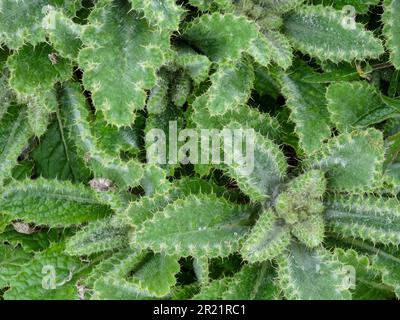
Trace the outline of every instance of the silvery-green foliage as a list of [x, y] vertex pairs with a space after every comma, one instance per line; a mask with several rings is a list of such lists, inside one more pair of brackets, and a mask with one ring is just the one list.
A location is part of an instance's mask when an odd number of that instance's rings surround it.
[[[66, 0], [0, 0], [0, 299], [400, 299], [400, 204], [397, 196], [400, 190], [400, 0], [353, 0], [108, 0], [88, 1]], [[174, 148], [190, 145], [190, 139], [175, 139], [169, 129], [172, 121], [179, 133], [188, 128], [195, 132], [213, 130], [212, 138], [220, 138], [224, 129], [252, 129], [254, 140], [248, 173], [237, 162], [186, 163], [174, 159]], [[161, 129], [165, 134], [165, 162], [153, 162], [148, 153], [156, 141], [147, 140], [147, 134]], [[232, 145], [236, 157], [251, 142]], [[193, 151], [181, 151], [189, 159]], [[224, 153], [218, 146], [216, 155]]]

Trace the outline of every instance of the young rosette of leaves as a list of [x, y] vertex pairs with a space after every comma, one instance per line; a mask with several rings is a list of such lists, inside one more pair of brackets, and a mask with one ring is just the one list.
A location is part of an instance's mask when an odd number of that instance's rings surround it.
[[97, 109], [103, 112], [107, 122], [118, 127], [130, 125], [135, 119], [135, 112], [144, 108], [146, 100], [146, 90], [150, 89], [157, 83], [156, 71], [164, 63], [169, 50], [169, 32], [161, 32], [152, 28], [146, 19], [141, 18], [138, 12], [132, 9], [128, 0], [116, 0], [111, 2], [107, 1], [98, 2], [88, 18], [88, 23], [82, 35], [82, 39], [84, 47], [79, 54], [78, 61], [84, 72], [83, 80], [85, 88], [91, 91], [93, 100]]
[[324, 61], [327, 60], [334, 62], [360, 60], [371, 58], [378, 58], [384, 51], [381, 41], [374, 37], [372, 32], [364, 30], [364, 26], [356, 22], [353, 27], [346, 24], [347, 18], [342, 12], [327, 6], [311, 6], [305, 5], [297, 9], [285, 17], [284, 24], [284, 34], [288, 37], [295, 49], [297, 49], [313, 57]]
[[263, 212], [246, 239], [241, 250], [241, 253], [244, 259], [252, 263], [270, 260], [280, 255], [290, 244], [293, 235], [308, 247], [312, 248], [318, 246], [323, 241], [325, 229], [322, 214], [324, 207], [322, 202], [322, 198], [326, 189], [326, 181], [323, 172], [316, 170], [312, 170], [288, 182], [286, 190], [277, 197], [273, 208]]
[[400, 111], [399, 0], [84, 0], [0, 0], [0, 299], [258, 299], [400, 299], [400, 205], [399, 198]]
[[76, 0], [68, 0], [64, 1], [52, 0], [24, 1], [14, 0], [4, 0], [1, 2], [0, 13], [0, 42], [5, 44], [11, 49], [17, 49], [28, 43], [35, 45], [46, 40], [45, 36], [46, 36], [45, 30], [41, 27], [42, 20], [48, 11], [55, 8], [60, 9], [70, 16], [74, 16], [76, 12], [80, 7], [80, 1]]
[[287, 253], [282, 255], [277, 258], [278, 268], [278, 282], [279, 286], [283, 291], [284, 296], [288, 299], [293, 300], [347, 300], [351, 298], [351, 294], [349, 290], [350, 282], [344, 264], [326, 250], [322, 248], [310, 249], [298, 243], [292, 243]]
[[162, 253], [170, 255], [177, 255], [183, 257], [190, 256], [225, 257], [233, 253], [238, 251], [241, 240], [248, 230], [246, 223], [249, 216], [252, 211], [250, 207], [243, 205], [238, 205], [231, 203], [224, 199], [212, 194], [208, 195], [203, 195], [199, 194], [176, 200], [157, 213], [150, 219], [145, 222], [132, 234], [131, 243], [132, 247], [148, 248], [157, 253]]
[[110, 209], [97, 198], [95, 192], [85, 187], [67, 182], [62, 182], [40, 179], [34, 180], [14, 181], [3, 188], [0, 198], [1, 211], [14, 220], [21, 220], [34, 223], [38, 225], [46, 225], [52, 227], [65, 227], [80, 224], [91, 220], [95, 220], [110, 213]]
[[325, 203], [326, 207], [325, 218], [329, 227], [334, 231], [344, 236], [359, 238], [370, 241], [374, 243], [378, 243], [400, 245], [400, 202], [395, 198], [380, 198], [373, 196], [344, 196], [336, 195], [328, 198]]
[[398, 27], [397, 22], [400, 16], [400, 4], [398, 0], [385, 0], [383, 3], [384, 9], [384, 13], [382, 17], [384, 24], [383, 32], [386, 38], [386, 47], [390, 50], [391, 56], [391, 60], [394, 65], [396, 69], [400, 69], [400, 33]]
[[322, 213], [324, 208], [321, 201], [326, 190], [326, 180], [323, 172], [319, 170], [311, 170], [295, 178], [288, 183], [286, 190], [277, 197], [275, 205], [276, 211], [279, 217], [283, 219], [288, 223], [293, 224], [300, 221], [303, 221], [312, 215], [317, 215]]
[[318, 168], [326, 172], [328, 181], [328, 189], [335, 191], [346, 192], [355, 192], [372, 191], [381, 185], [381, 179], [383, 167], [384, 155], [384, 149], [382, 135], [380, 131], [371, 128], [366, 130], [357, 130], [350, 133], [343, 133], [331, 139], [316, 152], [306, 159], [304, 163], [306, 167]]
[[265, 261], [266, 260], [270, 260], [281, 254], [287, 247], [291, 241], [290, 227], [282, 220], [278, 220], [272, 211], [266, 211], [261, 216], [254, 227], [252, 228], [251, 232], [246, 239], [241, 250], [241, 253], [244, 259], [252, 263]]

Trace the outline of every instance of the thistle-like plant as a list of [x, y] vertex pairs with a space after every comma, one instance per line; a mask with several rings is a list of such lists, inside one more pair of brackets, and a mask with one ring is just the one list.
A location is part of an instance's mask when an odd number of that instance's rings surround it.
[[[400, 298], [400, 203], [397, 196], [400, 191], [400, 36], [399, 31], [400, 1], [312, 0], [64, 0], [1, 0], [0, 5], [0, 299], [387, 299]], [[254, 129], [253, 171], [245, 173], [236, 163], [176, 163], [168, 151], [188, 141], [173, 141], [168, 130], [171, 120], [178, 130]], [[146, 155], [152, 144], [145, 138], [154, 128], [166, 132], [166, 163], [154, 163]], [[242, 146], [234, 145], [232, 152], [239, 152]]]

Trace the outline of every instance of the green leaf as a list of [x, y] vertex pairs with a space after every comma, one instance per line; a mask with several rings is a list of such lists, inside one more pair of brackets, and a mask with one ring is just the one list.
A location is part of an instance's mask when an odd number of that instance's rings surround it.
[[304, 75], [303, 80], [304, 82], [317, 83], [328, 84], [332, 82], [336, 82], [353, 81], [360, 80], [360, 75], [357, 71], [356, 68], [349, 64], [345, 64], [338, 67], [332, 70], [326, 71], [322, 73], [311, 73]]
[[353, 6], [355, 10], [359, 13], [363, 14], [367, 13], [370, 7], [371, 6], [375, 6], [381, 1], [377, 0], [315, 0], [312, 2], [317, 3], [322, 3], [325, 5], [330, 5], [339, 10], [341, 10], [346, 6]]
[[185, 70], [190, 76], [196, 84], [199, 84], [208, 78], [209, 71], [211, 66], [211, 61], [204, 55], [199, 54], [189, 47], [185, 47], [181, 46], [181, 47], [177, 48], [177, 55], [175, 59], [175, 63], [179, 66], [185, 69]]
[[3, 212], [9, 215], [14, 219], [21, 219], [27, 222], [32, 222], [41, 225], [46, 225], [54, 227], [61, 226], [68, 226], [78, 224], [99, 218], [109, 213], [109, 209], [98, 200], [95, 193], [91, 190], [79, 185], [73, 185], [67, 181], [63, 182], [52, 180], [37, 179], [35, 180], [15, 181], [9, 184], [4, 188], [0, 197], [0, 205]]
[[[118, 127], [130, 125], [135, 119], [135, 112], [144, 108], [146, 99], [146, 90], [151, 89], [156, 83], [156, 70], [165, 62], [166, 54], [169, 49], [169, 33], [153, 30], [148, 24], [146, 19], [141, 19], [137, 12], [132, 10], [128, 0], [116, 0], [111, 2], [107, 1], [98, 2], [88, 19], [89, 22], [82, 35], [82, 40], [85, 48], [80, 51], [78, 59], [80, 66], [84, 69], [83, 81], [85, 88], [91, 92], [94, 103], [97, 109], [103, 112], [107, 122]], [[116, 78], [123, 79], [123, 81], [115, 81]]]
[[72, 67], [69, 61], [61, 57], [54, 58], [52, 62], [51, 56], [56, 54], [52, 48], [52, 47], [44, 43], [42, 43], [35, 46], [27, 45], [15, 52], [8, 58], [7, 63], [10, 70], [10, 85], [18, 94], [23, 96], [36, 95], [40, 95], [53, 89], [55, 83], [67, 80], [72, 74]]
[[400, 99], [398, 98], [392, 98], [385, 96], [381, 95], [382, 101], [388, 106], [392, 108], [398, 112], [396, 113], [400, 113]]
[[158, 28], [163, 31], [173, 30], [177, 30], [179, 26], [181, 16], [183, 12], [182, 8], [176, 4], [175, 0], [129, 0], [132, 4], [132, 8], [141, 12], [143, 12], [144, 16], [150, 23]]
[[388, 190], [391, 194], [396, 195], [400, 192], [400, 172], [399, 167], [400, 169], [400, 163], [396, 163], [392, 164], [389, 164], [386, 169], [383, 179], [384, 179], [384, 186], [388, 186], [390, 190]]
[[393, 298], [393, 294], [389, 288], [385, 287], [382, 283], [382, 277], [380, 273], [373, 268], [370, 260], [367, 256], [359, 254], [358, 252], [352, 249], [346, 250], [339, 248], [335, 249], [335, 254], [341, 262], [345, 264], [354, 277], [351, 288], [353, 300], [380, 300]]
[[371, 261], [372, 265], [372, 270], [381, 274], [383, 283], [387, 286], [379, 287], [385, 290], [394, 291], [398, 299], [400, 296], [400, 272], [399, 274], [400, 259], [399, 252], [397, 246], [392, 246], [372, 245], [366, 242], [361, 241], [356, 239], [349, 239], [344, 239], [346, 245], [350, 245], [352, 248], [357, 249], [357, 251], [368, 255]]
[[27, 146], [30, 138], [32, 134], [28, 126], [26, 126], [26, 111], [22, 106], [14, 105], [7, 109], [7, 111], [0, 120], [0, 185], [3, 184], [4, 180], [10, 177], [12, 172], [13, 167], [17, 165], [17, 160], [20, 155]]
[[23, 265], [29, 262], [32, 256], [31, 254], [27, 253], [21, 248], [14, 248], [10, 246], [6, 245], [0, 244], [0, 288], [4, 288], [9, 286], [12, 278], [21, 271]]
[[176, 281], [175, 275], [180, 271], [180, 266], [176, 257], [172, 256], [168, 256], [161, 254], [155, 254], [146, 261], [143, 264], [133, 275], [133, 281], [137, 283], [138, 287], [142, 290], [150, 293], [156, 297], [163, 297], [169, 294]]
[[256, 224], [252, 229], [245, 241], [241, 250], [241, 254], [243, 258], [251, 263], [260, 262], [267, 260], [270, 260], [281, 254], [287, 247], [290, 243], [291, 238], [289, 226], [285, 224], [285, 222], [281, 220], [277, 220], [271, 210], [267, 210], [261, 215]]
[[236, 16], [232, 14], [226, 14], [214, 13], [210, 15], [205, 14], [197, 18], [190, 23], [183, 32], [183, 37], [189, 41], [189, 43], [206, 55], [213, 61], [219, 63], [231, 61], [236, 61], [240, 60], [241, 54], [249, 48], [251, 44], [258, 36], [257, 26], [252, 22], [241, 16]]
[[380, 186], [384, 157], [384, 150], [382, 134], [379, 130], [372, 129], [354, 131], [350, 133], [344, 133], [336, 137], [331, 139], [317, 152], [312, 155], [305, 161], [305, 166], [310, 167], [318, 168], [327, 172], [328, 185], [328, 189], [339, 191], [358, 192], [367, 191], [371, 191]]
[[85, 99], [78, 86], [74, 84], [66, 84], [60, 91], [60, 102], [62, 115], [66, 121], [66, 125], [71, 127], [71, 137], [94, 173], [97, 178], [107, 178], [121, 187], [134, 186], [138, 186], [143, 175], [142, 165], [136, 160], [132, 159], [128, 161], [123, 161], [118, 157], [108, 155], [105, 151], [99, 148], [96, 138], [92, 135], [90, 123], [87, 121], [89, 114], [86, 105]]
[[284, 32], [295, 48], [313, 57], [324, 61], [329, 60], [333, 62], [360, 60], [371, 58], [377, 58], [385, 52], [380, 40], [374, 38], [372, 32], [364, 30], [363, 25], [356, 23], [354, 29], [345, 24], [347, 15], [330, 7], [318, 6], [302, 6], [287, 16], [284, 22]]
[[147, 165], [145, 169], [144, 175], [142, 179], [141, 184], [145, 192], [146, 196], [152, 196], [155, 194], [164, 194], [170, 191], [171, 185], [167, 178], [167, 172], [160, 167], [151, 165]]
[[[234, 179], [237, 183], [240, 189], [254, 201], [260, 201], [269, 198], [273, 193], [275, 189], [285, 177], [288, 165], [287, 164], [285, 156], [278, 146], [271, 140], [263, 136], [257, 132], [255, 132], [254, 147], [254, 153], [249, 162], [244, 166], [234, 164], [226, 166], [227, 175]], [[241, 126], [237, 123], [232, 123], [226, 126], [228, 128], [237, 128]], [[234, 149], [233, 154], [239, 154], [241, 153]], [[249, 170], [251, 165], [253, 169]], [[253, 143], [248, 141], [245, 143]]]
[[32, 177], [34, 166], [35, 165], [33, 161], [28, 159], [29, 160], [24, 160], [20, 162], [13, 168], [12, 173], [12, 177], [17, 180], [22, 180], [27, 179]]
[[75, 23], [61, 11], [57, 10], [50, 10], [44, 18], [43, 17], [42, 26], [46, 32], [52, 45], [62, 56], [71, 60], [77, 60], [77, 57], [82, 45], [81, 36], [82, 30], [82, 26]]
[[22, 247], [25, 252], [33, 252], [42, 251], [50, 247], [50, 245], [63, 239], [63, 234], [59, 232], [59, 230], [55, 229], [39, 231], [32, 234], [25, 234], [17, 232], [13, 227], [9, 226], [3, 233], [0, 233], [0, 242], [5, 243], [11, 245], [15, 248]]
[[78, 298], [77, 291], [75, 284], [76, 280], [75, 276], [79, 271], [82, 265], [78, 258], [65, 256], [62, 252], [63, 248], [63, 244], [55, 244], [44, 252], [35, 254], [32, 260], [22, 266], [20, 272], [10, 280], [10, 289], [4, 293], [4, 299], [11, 300], [73, 300]]
[[372, 196], [337, 196], [329, 198], [326, 202], [326, 207], [325, 218], [329, 227], [336, 232], [345, 236], [350, 236], [360, 238], [364, 240], [369, 240], [375, 243], [392, 244], [396, 245], [400, 244], [400, 204], [398, 200], [394, 198], [379, 198]]
[[349, 289], [349, 281], [343, 264], [327, 251], [321, 248], [311, 250], [300, 244], [294, 243], [290, 246], [290, 250], [284, 255], [279, 256], [277, 260], [278, 264], [278, 282], [286, 298], [292, 300], [348, 300], [352, 298]]
[[78, 231], [75, 235], [68, 239], [66, 243], [66, 248], [65, 252], [70, 255], [81, 256], [116, 249], [123, 248], [128, 245], [129, 239], [128, 234], [129, 230], [129, 226], [115, 224], [111, 219], [108, 218], [96, 221], [90, 223], [86, 226]]
[[209, 259], [206, 257], [195, 257], [193, 261], [193, 269], [195, 273], [198, 282], [203, 285], [207, 284], [210, 280], [209, 275], [210, 269], [209, 271], [210, 266]]
[[245, 105], [239, 105], [233, 110], [226, 113], [223, 117], [213, 116], [212, 117], [207, 106], [207, 95], [202, 95], [195, 100], [192, 104], [192, 111], [190, 115], [190, 119], [199, 129], [216, 129], [221, 130], [233, 121], [241, 123], [241, 129], [253, 129], [262, 135], [272, 139], [277, 139], [278, 141], [280, 125], [276, 118], [272, 117], [267, 113], [260, 112], [258, 109]]
[[42, 28], [41, 23], [43, 18], [49, 10], [53, 8], [62, 9], [70, 16], [73, 16], [80, 6], [80, 1], [74, 0], [65, 0], [67, 1], [53, 0], [21, 1], [17, 0], [3, 0], [1, 4], [0, 17], [0, 42], [4, 43], [11, 49], [17, 49], [28, 43], [35, 45], [41, 42], [45, 41], [45, 32]]
[[373, 268], [381, 272], [382, 276], [382, 281], [393, 288], [398, 299], [400, 296], [400, 277], [399, 268], [400, 258], [397, 247], [389, 247], [387, 248], [379, 248], [374, 250], [376, 254], [372, 256]]
[[99, 279], [95, 282], [94, 291], [92, 298], [92, 300], [134, 300], [155, 299], [149, 293], [140, 290], [137, 285], [133, 284], [126, 280], [113, 276], [108, 276]]
[[118, 155], [122, 152], [125, 152], [134, 155], [138, 153], [140, 146], [140, 132], [139, 128], [131, 126], [118, 128], [108, 125], [104, 118], [103, 114], [99, 111], [96, 115], [96, 119], [91, 123], [91, 130], [96, 141], [99, 149], [104, 150], [108, 154], [112, 156]]
[[192, 284], [181, 286], [175, 286], [172, 291], [171, 296], [171, 300], [189, 300], [193, 298], [195, 294], [198, 294], [199, 290], [197, 283], [192, 283]]
[[[99, 279], [110, 273], [114, 273], [115, 269], [117, 269], [119, 264], [123, 261], [129, 256], [133, 254], [132, 250], [129, 248], [125, 248], [111, 253], [106, 253], [100, 256], [101, 260], [95, 265], [93, 267], [88, 274], [84, 275], [82, 279], [80, 279], [81, 284], [87, 289], [93, 289], [94, 283]], [[140, 256], [140, 260], [144, 257]]]
[[169, 80], [167, 76], [164, 76], [164, 72], [160, 71], [160, 76], [158, 77], [156, 85], [152, 88], [151, 88], [148, 100], [147, 99], [146, 107], [149, 114], [160, 114], [166, 110], [169, 102], [168, 96], [169, 86]]
[[32, 131], [36, 137], [41, 137], [45, 133], [50, 122], [51, 117], [51, 113], [58, 111], [57, 110], [57, 104], [56, 95], [54, 90], [48, 90], [50, 91], [39, 92], [32, 95], [23, 96], [21, 101], [27, 104], [27, 111], [28, 123]]
[[191, 178], [192, 179], [185, 178], [174, 181], [169, 190], [162, 193], [156, 193], [151, 196], [145, 196], [140, 198], [136, 201], [130, 202], [128, 207], [123, 212], [119, 212], [118, 216], [124, 221], [129, 221], [130, 225], [137, 226], [152, 217], [154, 213], [161, 210], [174, 201], [192, 194], [215, 194], [221, 196], [223, 196], [226, 190], [204, 180]]
[[280, 14], [285, 13], [294, 9], [304, 2], [304, 0], [257, 0], [254, 2], [258, 2], [262, 3], [263, 7], [268, 10], [271, 10], [275, 12]]
[[228, 300], [273, 300], [279, 298], [279, 290], [274, 281], [275, 275], [271, 266], [267, 262], [262, 264], [248, 264], [243, 266], [240, 272], [236, 273], [232, 278], [226, 291], [222, 294], [222, 298]]
[[399, 1], [395, 0], [386, 0], [383, 2], [384, 12], [382, 18], [384, 24], [383, 33], [386, 39], [386, 45], [389, 50], [391, 55], [390, 58], [391, 61], [397, 69], [400, 69], [400, 33], [397, 26], [397, 22], [400, 16], [400, 5]]
[[219, 9], [224, 9], [229, 10], [232, 6], [232, 1], [230, 0], [189, 0], [188, 2], [192, 5], [199, 8], [200, 10], [205, 11], [211, 11], [221, 8]]
[[229, 287], [230, 282], [232, 278], [223, 278], [222, 279], [211, 281], [207, 286], [203, 286], [202, 285], [201, 290], [198, 294], [194, 295], [193, 300], [222, 300], [222, 297]]
[[[320, 148], [323, 142], [331, 136], [329, 113], [326, 108], [325, 87], [320, 84], [313, 84], [302, 81], [303, 72], [298, 72], [291, 75], [281, 74], [280, 81], [282, 88], [282, 92], [286, 99], [286, 102], [291, 111], [290, 118], [296, 125], [295, 131], [300, 140], [300, 145], [305, 152], [309, 154]], [[307, 68], [305, 71], [310, 72]]]
[[58, 115], [56, 120], [51, 123], [45, 135], [41, 138], [40, 143], [37, 148], [33, 151], [32, 155], [35, 162], [35, 172], [44, 178], [51, 179], [70, 180], [74, 182], [79, 182], [86, 181], [89, 177], [90, 172], [85, 167], [83, 161], [78, 156], [76, 152], [76, 146], [70, 138], [67, 129]]
[[[9, 70], [0, 64], [0, 121], [6, 112], [8, 108], [15, 100], [15, 96], [14, 92], [10, 89], [8, 84], [9, 82]], [[1, 55], [3, 51], [0, 47], [0, 63], [2, 63], [1, 59]]]
[[147, 256], [147, 252], [138, 252], [130, 250], [124, 250], [107, 260], [106, 265], [101, 265], [101, 271], [104, 275], [97, 278], [94, 282], [92, 299], [99, 300], [131, 300], [149, 298], [151, 297], [150, 293], [143, 291], [133, 282], [131, 280], [130, 274], [134, 271], [140, 268], [141, 265]]
[[[374, 112], [376, 114], [377, 110], [381, 110], [385, 108], [385, 106], [381, 100], [378, 90], [373, 86], [365, 82], [358, 81], [360, 82], [344, 82], [332, 83], [328, 88], [326, 93], [328, 104], [328, 109], [331, 114], [331, 119], [338, 130], [343, 131], [354, 129], [359, 126], [360, 121], [368, 115]], [[393, 113], [392, 108], [389, 112]], [[368, 122], [368, 124], [374, 124], [369, 122]]]
[[42, 43], [35, 46], [27, 45], [12, 54], [7, 61], [10, 72], [10, 86], [17, 94], [18, 99], [23, 103], [27, 103], [28, 107], [28, 120], [34, 134], [39, 137], [45, 132], [49, 122], [49, 114], [56, 111], [57, 104], [54, 90], [54, 86], [57, 82], [67, 80], [72, 74], [72, 67], [69, 61], [61, 57], [58, 57], [57, 53], [48, 44]]
[[[282, 68], [286, 70], [292, 65], [293, 55], [291, 46], [286, 36], [285, 36], [279, 32], [273, 31], [265, 31], [261, 37], [261, 41], [265, 40], [265, 49], [263, 49], [263, 52], [260, 52], [261, 56], [265, 56], [268, 54], [275, 63]], [[253, 52], [249, 51], [249, 54], [253, 55], [256, 61], [262, 65], [267, 66], [265, 62], [263, 64], [261, 59]]]
[[188, 100], [190, 94], [192, 90], [192, 81], [189, 75], [185, 73], [182, 73], [182, 74], [175, 78], [175, 81], [170, 85], [172, 85], [171, 92], [171, 100], [174, 104], [176, 106], [180, 108], [182, 108]]
[[191, 255], [196, 256], [200, 255], [210, 257], [224, 257], [238, 250], [240, 241], [249, 228], [244, 224], [250, 212], [250, 207], [236, 205], [214, 195], [192, 195], [183, 199], [179, 199], [166, 207], [161, 211], [156, 213], [153, 218], [144, 222], [132, 236], [131, 243], [133, 247], [149, 248], [157, 253], [163, 253], [169, 255], [178, 255], [184, 257]]
[[211, 116], [219, 116], [223, 115], [229, 111], [233, 111], [237, 106], [246, 104], [250, 96], [254, 80], [254, 72], [251, 64], [247, 61], [241, 61], [237, 64], [232, 66], [228, 65], [220, 65], [218, 69], [211, 77], [211, 86], [206, 94], [208, 98], [207, 107]]

